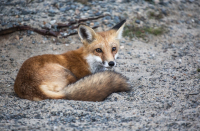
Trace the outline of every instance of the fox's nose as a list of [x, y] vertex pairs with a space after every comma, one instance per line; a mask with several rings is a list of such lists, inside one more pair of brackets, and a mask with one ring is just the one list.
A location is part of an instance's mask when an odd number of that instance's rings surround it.
[[112, 61], [111, 61], [107, 64], [112, 67], [113, 66], [116, 64]]

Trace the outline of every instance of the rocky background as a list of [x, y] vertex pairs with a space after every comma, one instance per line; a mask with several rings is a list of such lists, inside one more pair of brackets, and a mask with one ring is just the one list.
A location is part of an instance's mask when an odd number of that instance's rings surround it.
[[[0, 130], [100, 130], [142, 130], [189, 130], [200, 131], [200, 14], [200, 0], [194, 0], [107, 0], [103, 1], [91, 0], [78, 0], [80, 1], [66, 0], [0, 0], [0, 31], [20, 25], [28, 25], [35, 28], [46, 29], [63, 32], [57, 37], [41, 35], [33, 31], [19, 31], [9, 34], [0, 36]], [[60, 23], [66, 24], [81, 19], [101, 16], [102, 15], [110, 15], [99, 19], [84, 22], [91, 27], [98, 26], [97, 31], [102, 31], [107, 30], [124, 19], [127, 19], [126, 27], [124, 31], [124, 37], [121, 41], [120, 51], [115, 70], [128, 77], [131, 84], [132, 91], [128, 92], [114, 93], [104, 101], [100, 102], [88, 102], [68, 100], [45, 100], [37, 102], [21, 99], [14, 93], [13, 87], [15, 78], [20, 67], [24, 61], [32, 56], [51, 53], [58, 54], [74, 49], [78, 48], [82, 45], [77, 35], [62, 38], [77, 31], [73, 27], [58, 29], [56, 25]]]

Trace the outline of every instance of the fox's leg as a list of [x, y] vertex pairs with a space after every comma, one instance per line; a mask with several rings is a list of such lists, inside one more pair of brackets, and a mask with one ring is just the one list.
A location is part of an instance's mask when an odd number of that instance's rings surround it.
[[60, 92], [64, 88], [69, 84], [73, 83], [77, 81], [76, 77], [74, 76], [72, 72], [69, 71], [69, 70], [58, 64], [46, 64], [41, 70], [40, 68], [39, 74], [42, 80], [40, 85], [39, 88], [40, 89], [42, 93], [44, 98], [41, 99], [61, 99], [65, 98], [65, 94]]

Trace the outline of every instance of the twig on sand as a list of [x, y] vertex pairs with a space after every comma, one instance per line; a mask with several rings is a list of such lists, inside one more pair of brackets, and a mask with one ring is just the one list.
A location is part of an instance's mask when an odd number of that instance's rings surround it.
[[58, 23], [57, 28], [69, 27], [70, 26], [75, 24], [79, 24], [79, 23], [91, 20], [95, 20], [106, 16], [108, 15], [101, 15], [103, 16], [89, 18], [81, 19], [71, 22], [70, 22], [67, 24]]
[[[57, 37], [61, 34], [62, 31], [53, 31], [49, 29], [42, 29], [34, 28], [28, 25], [18, 25], [20, 26], [16, 26], [6, 29], [0, 31], [0, 36], [10, 34], [17, 31], [21, 31], [30, 30], [42, 35], [47, 35]], [[75, 24], [80, 24], [78, 23], [84, 22], [90, 20], [95, 20], [106, 16], [108, 15], [101, 15], [103, 16], [89, 18], [81, 19], [77, 20], [73, 22], [69, 22], [68, 24], [58, 23], [58, 25], [53, 25], [56, 26], [58, 28], [70, 27], [71, 26]], [[73, 32], [75, 33], [71, 33], [63, 37], [64, 38], [68, 37], [69, 36], [77, 34], [77, 32]], [[78, 26], [75, 26], [71, 27], [71, 29], [75, 29], [79, 27]], [[93, 28], [93, 29], [98, 27], [99, 26], [95, 26], [91, 28]]]

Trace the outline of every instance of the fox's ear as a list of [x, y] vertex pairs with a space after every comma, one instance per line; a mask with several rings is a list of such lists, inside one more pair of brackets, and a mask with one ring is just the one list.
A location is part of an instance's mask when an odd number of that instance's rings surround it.
[[122, 35], [124, 27], [126, 20], [121, 21], [119, 24], [118, 24], [113, 27], [113, 28], [111, 29], [116, 30], [116, 39], [121, 39], [122, 37]]
[[78, 34], [81, 39], [81, 40], [85, 40], [90, 43], [95, 39], [95, 35], [96, 35], [95, 31], [91, 28], [87, 26], [83, 25], [79, 25], [78, 30]]

